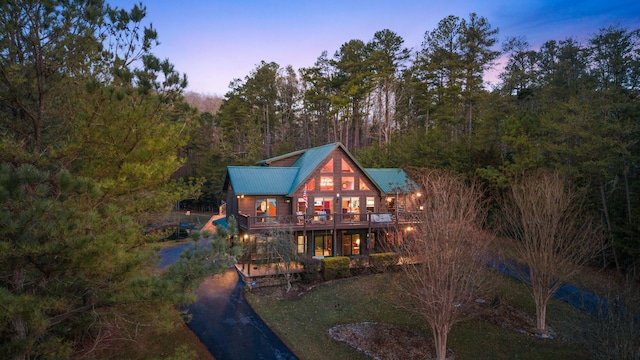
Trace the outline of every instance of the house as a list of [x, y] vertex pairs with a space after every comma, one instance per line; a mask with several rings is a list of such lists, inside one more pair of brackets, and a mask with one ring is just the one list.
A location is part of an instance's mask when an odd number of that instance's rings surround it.
[[285, 229], [290, 232], [300, 254], [318, 257], [359, 255], [382, 251], [385, 244], [401, 242], [404, 230], [411, 225], [408, 217], [402, 215], [415, 209], [406, 209], [420, 194], [414, 191], [416, 186], [402, 169], [363, 169], [354, 158], [340, 142], [322, 146], [293, 152], [258, 162], [255, 166], [228, 166], [224, 187], [227, 195], [226, 215], [236, 217], [240, 236], [250, 252], [259, 253], [268, 239], [269, 230], [276, 228]]

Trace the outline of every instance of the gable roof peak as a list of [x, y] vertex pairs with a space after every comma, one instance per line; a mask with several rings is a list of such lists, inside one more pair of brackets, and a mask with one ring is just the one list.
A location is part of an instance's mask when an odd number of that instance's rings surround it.
[[317, 151], [329, 149], [333, 149], [339, 146], [344, 149], [344, 145], [339, 142], [335, 142], [327, 144], [318, 146], [311, 148], [298, 150], [270, 158], [261, 160], [256, 163], [256, 165], [263, 166], [270, 166], [273, 162], [293, 157], [297, 156], [301, 156], [310, 151], [314, 152]]

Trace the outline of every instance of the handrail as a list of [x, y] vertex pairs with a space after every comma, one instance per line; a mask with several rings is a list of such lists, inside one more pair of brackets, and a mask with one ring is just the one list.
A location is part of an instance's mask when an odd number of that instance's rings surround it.
[[364, 214], [356, 213], [305, 214], [284, 215], [270, 216], [250, 216], [239, 212], [238, 217], [238, 227], [246, 230], [251, 229], [287, 227], [294, 228], [316, 227], [353, 226], [367, 226], [380, 227], [416, 222], [410, 213], [394, 214], [396, 213], [368, 213]]

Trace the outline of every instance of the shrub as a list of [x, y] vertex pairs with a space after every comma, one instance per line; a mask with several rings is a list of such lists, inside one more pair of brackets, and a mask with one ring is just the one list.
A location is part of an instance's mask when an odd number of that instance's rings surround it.
[[350, 262], [350, 258], [345, 256], [339, 256], [335, 257], [324, 258], [321, 260], [323, 277], [325, 281], [340, 278], [350, 277], [350, 271], [349, 266]]
[[304, 257], [299, 260], [303, 267], [303, 272], [299, 275], [302, 282], [307, 284], [315, 282], [321, 279], [320, 273], [321, 269], [321, 263], [319, 259], [315, 259], [311, 257]]
[[369, 261], [368, 256], [364, 255], [359, 255], [351, 258], [350, 270], [352, 275], [359, 275], [365, 273], [368, 269], [368, 263]]
[[380, 272], [384, 272], [390, 270], [390, 268], [397, 264], [399, 259], [399, 254], [392, 252], [385, 253], [369, 254], [369, 261], [370, 265], [375, 271]]

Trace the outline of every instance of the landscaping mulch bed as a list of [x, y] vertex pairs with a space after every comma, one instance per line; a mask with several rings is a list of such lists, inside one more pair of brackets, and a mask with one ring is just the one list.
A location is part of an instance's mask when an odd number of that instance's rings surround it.
[[[432, 339], [405, 329], [390, 325], [371, 322], [365, 322], [363, 323], [339, 325], [329, 329], [329, 334], [333, 339], [344, 342], [374, 359], [385, 360], [405, 359], [410, 360], [414, 360], [429, 358], [435, 356], [435, 350]], [[450, 355], [449, 359], [454, 359]]]

